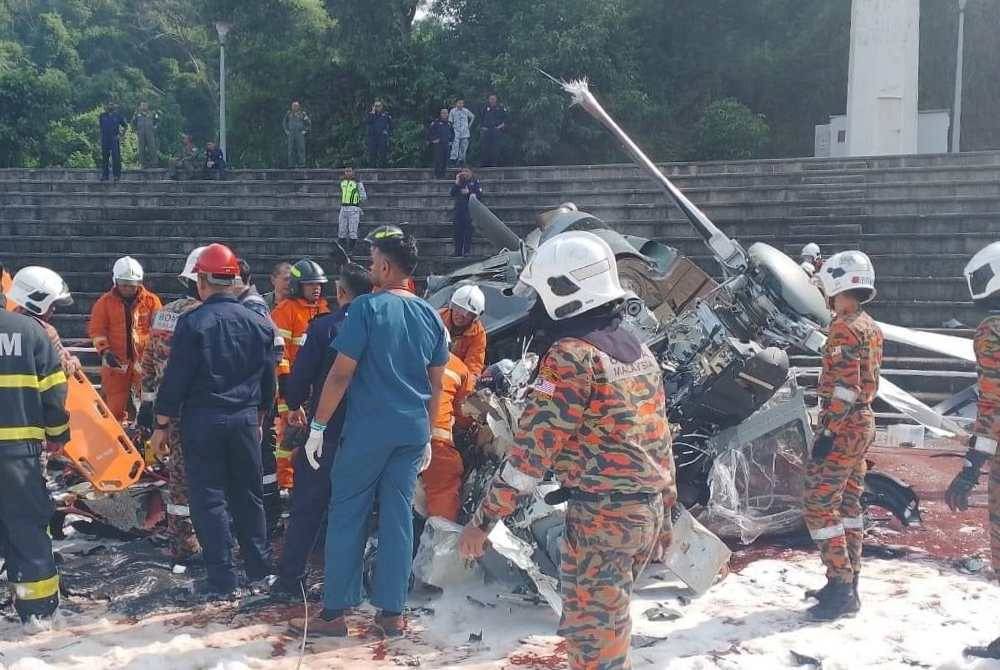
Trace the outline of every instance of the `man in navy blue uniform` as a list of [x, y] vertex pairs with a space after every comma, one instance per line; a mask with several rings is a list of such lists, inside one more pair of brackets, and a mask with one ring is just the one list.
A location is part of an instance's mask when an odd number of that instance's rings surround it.
[[208, 580], [202, 591], [207, 598], [230, 598], [244, 593], [233, 561], [230, 516], [243, 554], [246, 576], [252, 588], [271, 574], [271, 556], [262, 501], [261, 438], [260, 417], [275, 399], [274, 352], [276, 333], [273, 326], [241, 304], [233, 293], [239, 276], [239, 263], [233, 252], [222, 244], [211, 244], [200, 255], [195, 268], [202, 305], [183, 315], [176, 325], [169, 359], [155, 404], [156, 429], [150, 442], [159, 453], [171, 422], [180, 419], [182, 444], [189, 487], [191, 515], [207, 568]]
[[122, 170], [120, 147], [120, 137], [121, 131], [127, 128], [127, 124], [123, 116], [119, 113], [115, 104], [109, 102], [99, 118], [102, 160], [102, 172], [101, 181], [107, 181], [109, 177], [109, 159], [113, 164], [114, 182], [119, 182]]
[[[279, 572], [279, 581], [271, 592], [286, 597], [299, 598], [304, 581], [307, 562], [324, 520], [323, 510], [327, 508], [331, 490], [330, 469], [336, 449], [346, 407], [345, 403], [338, 408], [325, 434], [322, 455], [314, 459], [299, 448], [293, 456], [294, 480], [291, 501], [291, 512]], [[306, 426], [312, 418], [312, 410], [307, 414], [303, 406], [310, 398], [314, 407], [337, 353], [331, 345], [347, 315], [350, 303], [357, 297], [371, 292], [371, 283], [366, 270], [357, 264], [347, 264], [342, 268], [336, 283], [336, 297], [339, 307], [335, 312], [319, 316], [312, 321], [307, 331], [305, 343], [299, 351], [285, 390], [285, 399], [289, 407], [289, 420], [293, 425]]]

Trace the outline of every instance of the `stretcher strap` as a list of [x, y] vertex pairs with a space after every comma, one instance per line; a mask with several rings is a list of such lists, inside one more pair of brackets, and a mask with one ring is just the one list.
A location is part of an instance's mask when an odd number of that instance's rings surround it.
[[829, 540], [839, 536], [843, 536], [845, 526], [841, 522], [833, 526], [812, 530], [810, 528], [810, 534], [813, 539], [818, 541], [825, 540]]

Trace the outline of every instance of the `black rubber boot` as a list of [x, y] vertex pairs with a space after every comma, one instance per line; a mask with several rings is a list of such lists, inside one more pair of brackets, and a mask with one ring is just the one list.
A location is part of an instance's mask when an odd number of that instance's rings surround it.
[[855, 596], [853, 583], [835, 581], [830, 583], [829, 588], [825, 596], [819, 603], [808, 610], [808, 617], [815, 621], [830, 621], [847, 616], [852, 616], [860, 609], [860, 604]]
[[965, 656], [994, 659], [1000, 660], [1000, 638], [997, 638], [984, 647], [974, 646], [976, 647], [967, 647], [964, 651]]
[[804, 599], [815, 599], [821, 601], [825, 598], [830, 589], [832, 582], [828, 579], [826, 584], [822, 587], [818, 589], [807, 589], [805, 592]]

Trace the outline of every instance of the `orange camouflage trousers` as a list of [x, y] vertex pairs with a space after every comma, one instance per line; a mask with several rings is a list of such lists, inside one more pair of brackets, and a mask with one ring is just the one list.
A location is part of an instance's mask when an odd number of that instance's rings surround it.
[[807, 467], [805, 491], [805, 522], [819, 550], [821, 559], [827, 570], [827, 580], [850, 583], [860, 573], [863, 529], [863, 516], [861, 502], [867, 466], [865, 457], [875, 435], [875, 418], [870, 409], [862, 409], [848, 416], [840, 433], [835, 436], [832, 451], [822, 460], [810, 459]]
[[995, 579], [1000, 580], [1000, 448], [993, 457], [990, 467], [990, 476], [988, 484], [990, 532], [992, 562]]
[[185, 560], [200, 552], [200, 546], [195, 533], [190, 513], [187, 478], [179, 428], [176, 421], [171, 424], [168, 437], [168, 445], [170, 449], [170, 456], [167, 462], [167, 469], [170, 478], [168, 490], [170, 502], [166, 505], [167, 519], [167, 535], [172, 559], [179, 561]]
[[631, 666], [629, 654], [631, 633], [630, 600], [634, 584], [662, 539], [668, 538], [671, 526], [669, 515], [665, 519], [662, 498], [658, 495], [645, 502], [599, 503], [569, 501], [560, 565], [563, 611], [558, 633], [567, 640], [569, 666], [571, 670], [628, 670]]

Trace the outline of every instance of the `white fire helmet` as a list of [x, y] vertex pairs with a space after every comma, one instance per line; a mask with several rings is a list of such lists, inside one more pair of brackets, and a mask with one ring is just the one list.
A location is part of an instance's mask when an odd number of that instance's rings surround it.
[[45, 316], [53, 305], [60, 307], [70, 306], [73, 302], [71, 294], [65, 282], [59, 274], [47, 268], [35, 266], [30, 266], [22, 269], [16, 273], [13, 279], [11, 288], [7, 295], [10, 300], [30, 312], [38, 316]]
[[566, 319], [583, 313], [600, 306], [623, 298], [627, 295], [620, 283], [614, 253], [605, 241], [593, 233], [582, 231], [569, 231], [555, 236], [542, 244], [528, 262], [513, 290], [514, 295], [525, 297], [537, 294], [550, 317], [556, 320]]
[[863, 304], [871, 301], [876, 296], [875, 281], [875, 272], [869, 257], [861, 251], [849, 250], [835, 254], [825, 261], [819, 272], [819, 276], [824, 294], [829, 298], [841, 293], [852, 290], [860, 290], [865, 291], [869, 294], [859, 301]]
[[197, 283], [197, 273], [194, 269], [198, 259], [205, 246], [199, 246], [192, 250], [188, 255], [181, 273], [177, 275], [182, 284]]
[[485, 310], [485, 296], [482, 290], [478, 286], [467, 284], [456, 289], [452, 295], [450, 300], [450, 304], [472, 314], [477, 317], [481, 316]]
[[978, 301], [996, 297], [1000, 292], [1000, 242], [993, 242], [975, 254], [965, 267], [964, 272], [972, 300]]
[[144, 276], [144, 272], [142, 267], [137, 260], [129, 256], [120, 258], [114, 263], [113, 270], [113, 280], [115, 285], [130, 285], [137, 286], [142, 284]]
[[820, 257], [821, 253], [820, 247], [815, 243], [812, 242], [805, 245], [802, 250], [800, 255], [802, 259], [814, 260]]

